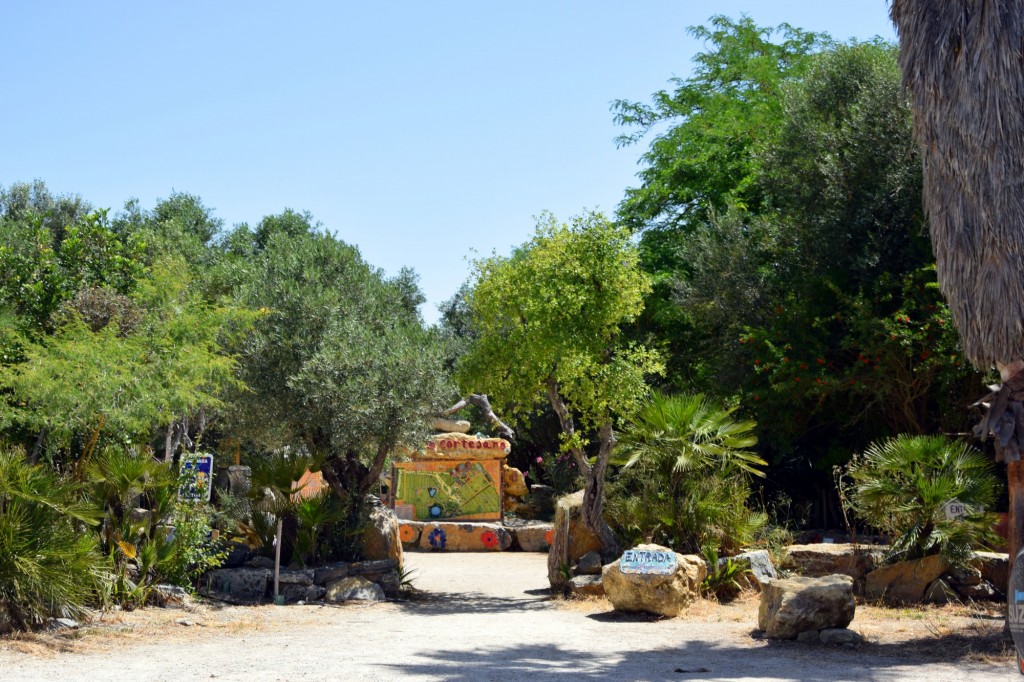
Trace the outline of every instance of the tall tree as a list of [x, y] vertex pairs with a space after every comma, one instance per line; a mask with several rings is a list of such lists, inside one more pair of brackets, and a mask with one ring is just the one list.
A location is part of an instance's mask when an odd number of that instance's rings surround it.
[[236, 397], [233, 425], [260, 449], [269, 450], [285, 446], [306, 450], [322, 468], [331, 489], [355, 509], [379, 476], [388, 457], [400, 445], [416, 445], [426, 433], [428, 418], [455, 399], [442, 368], [443, 354], [438, 334], [424, 328], [415, 307], [420, 299], [411, 271], [391, 280], [364, 262], [356, 249], [315, 228], [303, 214], [290, 212], [262, 221], [255, 238], [244, 226], [226, 240], [236, 249], [250, 248], [249, 256], [237, 265], [238, 299], [263, 314], [239, 351], [241, 376], [249, 388]]
[[561, 424], [563, 449], [570, 453], [587, 479], [584, 500], [584, 523], [597, 535], [608, 555], [618, 552], [618, 542], [603, 517], [605, 475], [615, 443], [616, 420], [634, 411], [647, 391], [645, 378], [662, 370], [656, 354], [640, 344], [631, 343], [623, 336], [623, 327], [637, 318], [650, 283], [639, 267], [637, 251], [626, 229], [612, 225], [601, 214], [589, 213], [562, 225], [548, 213], [539, 219], [534, 239], [515, 249], [511, 257], [493, 256], [476, 262], [469, 301], [475, 336], [457, 368], [457, 379], [464, 392], [490, 394], [499, 413], [520, 419], [535, 412], [539, 401], [549, 401]]
[[998, 454], [1008, 462], [1011, 524], [1011, 558], [1024, 544], [1024, 464], [1019, 453], [1024, 440], [1024, 406], [1021, 402], [1024, 379], [1024, 265], [1024, 196], [1019, 189], [1024, 172], [1024, 59], [1020, 56], [1024, 35], [1024, 4], [986, 0], [893, 0], [891, 16], [900, 37], [900, 65], [913, 105], [916, 135], [921, 148], [924, 174], [924, 197], [942, 291], [949, 302], [966, 357], [983, 371], [995, 364], [1003, 382], [978, 433], [982, 438], [995, 434]]

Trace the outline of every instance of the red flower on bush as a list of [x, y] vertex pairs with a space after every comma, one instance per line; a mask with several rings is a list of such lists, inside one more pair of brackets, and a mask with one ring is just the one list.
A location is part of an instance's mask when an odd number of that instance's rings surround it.
[[498, 546], [499, 542], [498, 538], [495, 532], [491, 531], [485, 531], [481, 534], [480, 538], [485, 547], [492, 549]]

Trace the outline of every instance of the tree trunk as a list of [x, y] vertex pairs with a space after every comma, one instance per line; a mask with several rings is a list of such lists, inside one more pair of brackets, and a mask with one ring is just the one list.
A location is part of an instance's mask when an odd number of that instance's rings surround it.
[[495, 414], [490, 404], [487, 394], [473, 394], [461, 399], [454, 405], [444, 412], [444, 416], [449, 416], [459, 411], [469, 405], [477, 406], [483, 412], [489, 423], [497, 429], [502, 437], [510, 441], [515, 441], [515, 432]]
[[607, 559], [614, 558], [621, 554], [621, 547], [613, 532], [605, 520], [603, 514], [605, 477], [611, 454], [616, 441], [611, 423], [605, 423], [599, 431], [600, 443], [599, 451], [594, 465], [588, 476], [584, 496], [582, 512], [585, 525], [595, 534], [602, 544], [602, 556]]
[[[574, 420], [572, 415], [559, 393], [557, 380], [551, 375], [546, 381], [546, 388], [549, 400], [559, 420], [563, 433], [571, 439], [575, 436], [576, 432]], [[572, 446], [569, 450], [577, 464], [581, 473], [589, 479], [592, 472], [592, 468], [582, 449], [577, 446]]]

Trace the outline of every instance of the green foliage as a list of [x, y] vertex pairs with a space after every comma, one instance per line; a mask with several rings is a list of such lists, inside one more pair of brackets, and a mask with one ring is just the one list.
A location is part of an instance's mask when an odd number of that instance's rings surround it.
[[[921, 209], [921, 171], [907, 104], [901, 90], [894, 46], [880, 41], [834, 45], [827, 37], [796, 33], [772, 48], [761, 45], [771, 33], [744, 20], [735, 23], [719, 18], [700, 34], [712, 37], [693, 78], [677, 81], [677, 92], [656, 96], [652, 119], [670, 126], [654, 140], [645, 158], [644, 186], [631, 192], [619, 210], [622, 221], [647, 229], [641, 237], [642, 262], [655, 284], [633, 334], [637, 339], [654, 337], [667, 352], [667, 384], [678, 390], [699, 390], [740, 396], [759, 422], [760, 449], [776, 464], [826, 468], [877, 437], [902, 432], [965, 431], [967, 415], [961, 408], [981, 378], [959, 360], [959, 347], [946, 306], [935, 284], [934, 263]], [[757, 125], [758, 134], [738, 138], [744, 150], [735, 163], [719, 163], [704, 176], [690, 164], [701, 157], [681, 151], [683, 142], [710, 140], [710, 149], [726, 150], [736, 127]], [[671, 116], [672, 109], [688, 102], [715, 104], [689, 115]], [[786, 58], [760, 60], [788, 49]]]
[[86, 474], [88, 495], [105, 513], [99, 531], [100, 549], [106, 554], [113, 568], [112, 580], [105, 586], [105, 600], [130, 608], [146, 603], [153, 586], [161, 581], [165, 568], [174, 559], [175, 547], [164, 524], [173, 511], [178, 481], [168, 465], [155, 460], [145, 453], [121, 447], [109, 446], [99, 450], [89, 464]]
[[[498, 413], [520, 419], [527, 417], [547, 394], [550, 381], [584, 429], [596, 429], [615, 415], [629, 414], [647, 393], [645, 378], [662, 369], [656, 354], [641, 344], [629, 343], [622, 335], [622, 326], [634, 320], [642, 308], [643, 295], [650, 289], [647, 279], [638, 268], [638, 255], [627, 231], [608, 222], [602, 215], [594, 213], [574, 218], [570, 224], [560, 224], [550, 215], [541, 216], [534, 239], [515, 250], [510, 258], [495, 256], [475, 262], [475, 280], [469, 300], [478, 337], [459, 364], [456, 377], [465, 392], [488, 392]], [[586, 442], [583, 434], [563, 433], [565, 447], [582, 447]]]
[[703, 556], [708, 566], [708, 574], [702, 582], [700, 587], [703, 594], [708, 595], [713, 595], [721, 601], [727, 602], [739, 595], [743, 588], [738, 580], [750, 571], [729, 558], [721, 562], [718, 551], [713, 547], [706, 547]]
[[635, 230], [652, 227], [667, 229], [680, 227], [734, 204], [756, 209], [764, 198], [756, 186], [766, 148], [779, 133], [783, 115], [782, 96], [785, 84], [803, 73], [811, 54], [827, 42], [827, 37], [805, 32], [785, 24], [773, 29], [758, 26], [746, 16], [735, 22], [723, 16], [714, 16], [709, 27], [691, 27], [690, 35], [709, 44], [709, 49], [697, 55], [691, 77], [671, 79], [675, 90], [654, 93], [651, 105], [620, 100], [613, 104], [616, 124], [637, 129], [618, 138], [619, 145], [638, 143], [653, 129], [668, 124], [667, 130], [656, 135], [641, 160], [646, 166], [640, 173], [641, 187], [628, 190], [619, 210], [620, 217]]
[[105, 211], [83, 215], [57, 232], [47, 226], [44, 216], [29, 212], [22, 221], [0, 219], [0, 307], [9, 306], [23, 319], [26, 330], [35, 333], [52, 330], [52, 317], [62, 305], [83, 288], [107, 288], [122, 294], [131, 292], [144, 271], [141, 240], [135, 234], [119, 234], [111, 228]]
[[233, 420], [236, 427], [261, 448], [304, 447], [319, 463], [334, 457], [380, 461], [399, 444], [416, 443], [423, 435], [427, 416], [451, 396], [442, 367], [441, 346], [433, 332], [424, 329], [414, 307], [408, 275], [390, 281], [361, 260], [357, 250], [324, 233], [273, 230], [250, 271], [240, 280], [238, 298], [246, 305], [264, 313], [241, 347], [241, 375], [249, 389], [236, 395]]
[[621, 433], [617, 462], [623, 466], [610, 489], [609, 515], [619, 534], [633, 541], [651, 540], [682, 551], [735, 550], [752, 542], [766, 521], [765, 515], [749, 510], [750, 477], [760, 475], [765, 462], [749, 450], [756, 442], [753, 422], [735, 420], [735, 408], [727, 408], [702, 395], [665, 396], [657, 393]]
[[207, 304], [198, 297], [181, 273], [187, 270], [179, 263], [158, 264], [147, 279], [140, 281], [134, 299], [140, 312], [128, 334], [122, 326], [108, 323], [126, 320], [115, 312], [107, 318], [108, 324], [99, 327], [96, 316], [84, 319], [72, 311], [54, 334], [35, 341], [23, 336], [20, 340], [21, 362], [0, 366], [0, 385], [13, 398], [0, 405], [0, 426], [14, 426], [47, 435], [51, 456], [94, 433], [110, 434], [123, 442], [146, 442], [155, 425], [166, 425], [178, 415], [192, 410], [222, 406], [221, 395], [228, 386], [239, 386], [235, 377], [236, 361], [222, 351], [221, 339], [248, 323], [241, 312]]
[[178, 499], [174, 504], [169, 522], [174, 528], [172, 547], [173, 551], [161, 571], [161, 581], [191, 589], [194, 588], [201, 575], [222, 565], [227, 556], [227, 552], [222, 543], [211, 538], [215, 510], [208, 504]]
[[295, 503], [295, 516], [298, 522], [298, 528], [295, 546], [302, 563], [307, 566], [315, 566], [325, 552], [323, 532], [330, 524], [343, 523], [346, 519], [346, 510], [340, 502], [339, 498], [326, 489], [316, 495], [304, 497]]
[[99, 515], [93, 507], [82, 502], [80, 486], [59, 477], [45, 467], [28, 465], [21, 451], [2, 449], [0, 453], [0, 620], [22, 629], [38, 626], [51, 617], [80, 617], [85, 607], [95, 599], [106, 576], [106, 565], [97, 549], [96, 536], [82, 529], [96, 523]]
[[[855, 517], [891, 536], [890, 559], [909, 560], [940, 553], [955, 563], [965, 563], [973, 549], [986, 548], [994, 542], [994, 515], [983, 510], [990, 509], [996, 498], [998, 482], [989, 459], [974, 448], [941, 436], [913, 436], [903, 435], [873, 445], [849, 463], [845, 471], [848, 480], [847, 497]], [[955, 499], [975, 510], [964, 519], [948, 520], [943, 511], [944, 505]]]

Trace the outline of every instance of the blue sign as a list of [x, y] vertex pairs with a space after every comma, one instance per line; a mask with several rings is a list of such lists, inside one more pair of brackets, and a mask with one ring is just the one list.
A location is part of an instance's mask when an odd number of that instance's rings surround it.
[[631, 549], [625, 551], [620, 560], [619, 568], [622, 573], [641, 574], [669, 575], [675, 572], [677, 568], [676, 553], [670, 550], [653, 550]]
[[211, 494], [213, 477], [213, 456], [209, 454], [196, 454], [183, 457], [181, 462], [180, 473], [181, 484], [179, 488], [179, 497], [184, 500], [199, 502], [209, 502]]

